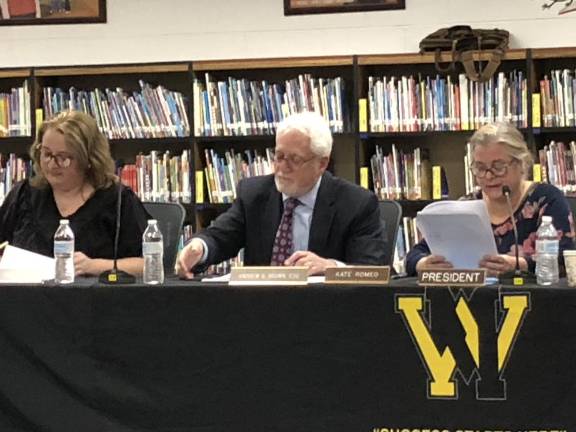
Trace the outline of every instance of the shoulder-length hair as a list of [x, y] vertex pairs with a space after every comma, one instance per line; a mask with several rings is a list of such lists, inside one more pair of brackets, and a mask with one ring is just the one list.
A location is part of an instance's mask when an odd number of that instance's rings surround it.
[[51, 120], [44, 121], [40, 127], [35, 141], [31, 146], [29, 154], [32, 160], [35, 174], [31, 179], [31, 185], [38, 187], [47, 187], [47, 181], [42, 171], [40, 160], [40, 156], [43, 137], [48, 130], [54, 130], [64, 135], [65, 141], [72, 155], [79, 165], [80, 169], [84, 170], [88, 182], [96, 189], [107, 188], [118, 181], [115, 171], [115, 163], [111, 156], [109, 143], [107, 139], [99, 130], [95, 119], [89, 115], [78, 111], [69, 111], [61, 113]]

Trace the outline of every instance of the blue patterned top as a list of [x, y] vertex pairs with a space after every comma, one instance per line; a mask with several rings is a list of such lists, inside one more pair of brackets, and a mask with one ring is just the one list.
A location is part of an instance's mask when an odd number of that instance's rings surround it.
[[[519, 256], [525, 258], [528, 264], [528, 270], [533, 273], [535, 269], [535, 261], [534, 261], [536, 233], [543, 215], [552, 216], [554, 226], [558, 231], [560, 238], [560, 251], [559, 256], [561, 267], [563, 269], [563, 260], [562, 251], [566, 249], [574, 249], [574, 227], [572, 215], [566, 198], [558, 188], [548, 184], [533, 183], [526, 194], [523, 201], [514, 214], [518, 232], [519, 244]], [[503, 222], [492, 226], [498, 252], [504, 254], [515, 255], [515, 245], [512, 221], [508, 218]], [[406, 271], [409, 276], [416, 276], [416, 263], [422, 258], [430, 254], [430, 249], [424, 239], [412, 248], [406, 257]], [[479, 192], [463, 199], [481, 199], [483, 195]]]

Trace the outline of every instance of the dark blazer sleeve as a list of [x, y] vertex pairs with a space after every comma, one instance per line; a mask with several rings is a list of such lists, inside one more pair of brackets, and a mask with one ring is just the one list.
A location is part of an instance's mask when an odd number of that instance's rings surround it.
[[380, 220], [380, 212], [377, 199], [375, 195], [371, 193], [366, 193], [366, 197], [351, 223], [347, 234], [345, 238], [345, 263], [350, 264], [381, 265], [390, 264], [391, 257], [385, 257], [385, 238], [381, 221]]
[[317, 196], [310, 231], [309, 250], [324, 258], [337, 260], [349, 264], [380, 265], [386, 264], [385, 248], [386, 242], [383, 227], [380, 220], [380, 214], [378, 202], [376, 196], [371, 192], [347, 181], [333, 176], [325, 171]]
[[201, 271], [210, 265], [235, 257], [245, 244], [246, 228], [245, 212], [244, 209], [245, 182], [241, 181], [238, 185], [237, 190], [237, 198], [233, 203], [230, 209], [216, 218], [211, 225], [200, 233], [194, 236], [203, 240], [206, 244], [208, 248], [208, 255], [206, 261], [195, 269], [195, 271]]

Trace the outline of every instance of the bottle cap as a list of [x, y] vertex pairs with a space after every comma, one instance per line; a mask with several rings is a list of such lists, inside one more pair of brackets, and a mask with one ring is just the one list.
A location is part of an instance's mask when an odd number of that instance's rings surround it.
[[62, 219], [58, 222], [60, 222], [60, 224], [69, 224], [69, 220], [67, 219]]
[[156, 224], [157, 222], [157, 220], [155, 219], [148, 219], [148, 224]]
[[542, 222], [552, 222], [552, 216], [547, 215], [543, 215], [545, 216], [542, 216]]

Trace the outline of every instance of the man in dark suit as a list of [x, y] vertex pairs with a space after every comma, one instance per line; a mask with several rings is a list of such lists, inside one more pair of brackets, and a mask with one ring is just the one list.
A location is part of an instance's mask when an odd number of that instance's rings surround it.
[[278, 126], [274, 159], [274, 174], [246, 179], [238, 183], [236, 200], [228, 211], [217, 218], [211, 226], [195, 236], [180, 253], [176, 267], [178, 274], [183, 277], [192, 277], [194, 271], [200, 271], [209, 265], [234, 257], [244, 247], [244, 265], [269, 265], [306, 266], [309, 274], [322, 274], [327, 267], [348, 264], [385, 265], [385, 239], [379, 216], [377, 197], [372, 192], [326, 173], [332, 147], [332, 135], [326, 122], [319, 114], [306, 112], [288, 117]]

